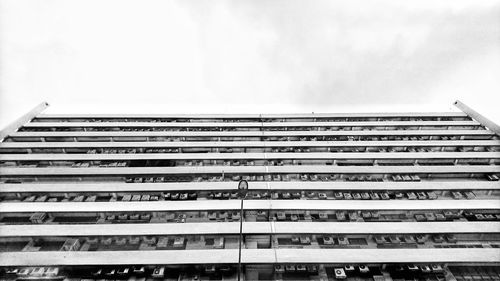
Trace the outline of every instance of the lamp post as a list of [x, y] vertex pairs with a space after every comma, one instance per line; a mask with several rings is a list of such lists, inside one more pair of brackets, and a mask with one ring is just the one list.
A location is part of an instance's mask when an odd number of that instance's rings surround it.
[[243, 236], [242, 232], [243, 218], [243, 203], [247, 193], [248, 187], [248, 182], [245, 180], [241, 180], [238, 184], [238, 189], [239, 195], [241, 199], [240, 216], [239, 240], [239, 244], [238, 265], [238, 281], [240, 281], [241, 275], [241, 256], [242, 244]]

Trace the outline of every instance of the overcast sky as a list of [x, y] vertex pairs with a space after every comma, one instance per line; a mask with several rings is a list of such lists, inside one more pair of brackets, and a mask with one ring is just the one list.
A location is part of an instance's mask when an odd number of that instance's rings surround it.
[[500, 124], [500, 1], [425, 0], [359, 1], [254, 0], [248, 1], [142, 1], [0, 0], [0, 127], [3, 127], [38, 103], [45, 100], [51, 104], [46, 113], [69, 113], [80, 112], [123, 113], [280, 112], [408, 111], [451, 110], [454, 99], [459, 99]]

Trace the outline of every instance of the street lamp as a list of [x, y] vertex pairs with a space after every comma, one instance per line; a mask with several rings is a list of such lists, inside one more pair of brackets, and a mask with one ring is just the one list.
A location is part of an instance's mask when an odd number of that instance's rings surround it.
[[247, 193], [248, 189], [248, 182], [245, 180], [241, 180], [238, 184], [238, 192], [241, 200], [240, 215], [240, 219], [239, 240], [239, 246], [238, 267], [238, 281], [240, 281], [241, 275], [241, 257], [242, 243], [243, 237], [242, 233], [243, 217], [243, 203]]

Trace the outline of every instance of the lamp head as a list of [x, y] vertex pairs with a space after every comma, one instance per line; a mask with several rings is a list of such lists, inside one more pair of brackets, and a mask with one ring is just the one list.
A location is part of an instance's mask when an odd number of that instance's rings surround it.
[[238, 189], [240, 196], [245, 197], [247, 193], [248, 189], [248, 182], [245, 180], [241, 180], [238, 184]]

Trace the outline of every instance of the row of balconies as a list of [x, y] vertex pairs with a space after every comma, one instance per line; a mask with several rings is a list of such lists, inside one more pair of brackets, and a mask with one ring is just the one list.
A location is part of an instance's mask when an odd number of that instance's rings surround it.
[[297, 147], [270, 147], [266, 148], [242, 147], [193, 148], [179, 147], [159, 148], [70, 148], [0, 148], [0, 154], [45, 154], [49, 153], [56, 154], [131, 154], [146, 153], [146, 154], [155, 153], [248, 153], [339, 153], [346, 152], [350, 153], [357, 152], [366, 152], [371, 153], [378, 152], [382, 153], [429, 152], [495, 152], [500, 151], [500, 146], [479, 146], [475, 147], [471, 146], [420, 146], [416, 145], [398, 146], [362, 146], [350, 147], [346, 146], [342, 147], [331, 147], [326, 145], [323, 147], [309, 147], [305, 146]]
[[375, 121], [468, 121], [473, 120], [467, 116], [455, 116], [451, 117], [445, 116], [441, 116], [429, 117], [431, 116], [421, 117], [399, 116], [397, 117], [338, 117], [334, 118], [328, 117], [308, 117], [300, 118], [294, 117], [272, 118], [206, 118], [202, 117], [198, 118], [135, 118], [131, 117], [109, 118], [52, 118], [36, 117], [30, 122], [94, 122], [98, 123], [105, 122], [142, 122], [163, 123], [188, 122], [199, 123], [204, 122], [211, 123], [215, 122], [232, 123], [259, 122], [340, 122], [352, 122]]
[[[361, 191], [357, 192], [353, 191], [317, 191], [310, 190], [306, 191], [276, 191], [272, 192], [264, 191], [250, 191], [245, 198], [253, 200], [265, 200], [269, 199], [276, 200], [385, 200], [448, 200], [497, 199], [500, 194], [496, 191], [489, 190], [465, 191], [452, 190], [442, 191]], [[209, 200], [237, 200], [241, 198], [238, 192], [234, 191], [191, 191], [187, 192], [179, 191], [170, 192], [114, 193], [47, 193], [42, 194], [24, 193], [5, 193], [0, 195], [0, 202], [115, 202], [166, 201]]]
[[[427, 264], [374, 265], [356, 264], [341, 265], [319, 264], [295, 264], [243, 265], [243, 271], [245, 275], [242, 280], [340, 280], [351, 279], [361, 281], [384, 281], [395, 280], [399, 281], [408, 280], [435, 281], [455, 280], [462, 281], [464, 277], [478, 276], [484, 280], [494, 281], [498, 279], [498, 268], [481, 266], [465, 266], [461, 269], [439, 264]], [[204, 265], [138, 265], [83, 267], [70, 266], [60, 267], [19, 267], [3, 268], [0, 272], [0, 276], [6, 280], [27, 279], [64, 280], [85, 281], [104, 280], [170, 280], [187, 281], [210, 280], [216, 281], [221, 280], [236, 280], [237, 265], [230, 264], [226, 265], [217, 265], [208, 264]]]
[[[244, 211], [244, 220], [249, 222], [254, 221], [307, 222], [423, 222], [466, 221], [500, 221], [500, 213], [496, 211], [473, 211], [451, 210], [407, 211], [403, 210], [383, 211], [374, 210], [354, 211], [325, 211], [283, 210], [281, 211]], [[234, 222], [240, 220], [240, 211], [212, 211], [142, 212], [138, 212], [86, 213], [61, 213], [55, 212], [51, 213], [39, 212], [14, 214], [16, 213], [3, 213], [0, 217], [0, 223], [5, 224], [61, 224], [65, 223], [78, 224], [104, 224], [127, 223], [185, 223], [208, 222]]]
[[[306, 142], [321, 141], [411, 141], [416, 140], [406, 136], [399, 136], [395, 132], [393, 136], [378, 136], [375, 131], [371, 136], [364, 136], [350, 135], [347, 132], [345, 136], [311, 136], [299, 137], [293, 136], [289, 137], [245, 136], [223, 136], [219, 137], [215, 136], [211, 137], [201, 136], [189, 136], [176, 138], [172, 137], [138, 136], [100, 136], [92, 137], [78, 136], [70, 137], [56, 136], [52, 137], [48, 136], [14, 136], [5, 138], [5, 142], [110, 142], [114, 141], [119, 142], [160, 142], [200, 141], [204, 141], [208, 142], [215, 141], [219, 142], [224, 141], [279, 141], [302, 141]], [[430, 135], [427, 133], [421, 133], [417, 138], [424, 138], [419, 140], [499, 140], [498, 136], [489, 134], [481, 135], [456, 134], [452, 137], [445, 134], [437, 135]]]
[[[382, 235], [360, 234], [339, 235], [323, 234], [302, 234], [254, 235], [244, 235], [242, 247], [248, 249], [281, 249], [285, 248], [300, 249], [343, 248], [349, 249], [402, 248], [500, 248], [499, 235], [493, 234], [486, 236], [479, 234], [427, 234], [388, 234]], [[237, 249], [239, 238], [237, 234], [229, 235], [198, 235], [194, 235], [116, 236], [111, 235], [74, 237], [55, 236], [51, 237], [44, 237], [0, 238], [1, 252], [76, 251], [131, 251], [164, 250], [199, 250], [222, 249]]]
[[377, 126], [352, 126], [348, 125], [344, 126], [316, 126], [312, 125], [307, 127], [298, 126], [290, 127], [281, 127], [278, 125], [275, 127], [220, 127], [215, 126], [211, 127], [22, 127], [17, 132], [246, 132], [250, 131], [254, 132], [277, 131], [373, 131], [396, 130], [447, 130], [451, 129], [458, 130], [473, 130], [484, 129], [484, 127], [477, 125], [471, 125], [467, 126], [461, 125], [445, 125], [441, 126], [435, 125], [405, 125], [389, 126], [385, 125]]
[[[243, 271], [246, 275], [243, 280], [340, 280], [351, 279], [361, 281], [387, 281], [391, 280], [402, 281], [406, 280], [439, 281], [452, 280], [463, 281], [474, 280], [495, 281], [500, 280], [500, 268], [495, 266], [467, 265], [456, 266], [452, 265], [430, 264], [369, 265], [361, 264], [344, 265], [308, 264], [243, 265]], [[93, 281], [98, 280], [176, 280], [181, 281], [216, 280], [236, 280], [237, 265], [230, 264], [226, 265], [138, 265], [83, 267], [72, 266], [46, 267], [13, 267], [0, 269], [0, 277], [5, 280], [30, 280], [34, 279], [53, 280]]]
[[25, 183], [38, 182], [42, 183], [51, 182], [55, 183], [70, 182], [77, 180], [81, 182], [94, 182], [98, 181], [113, 182], [138, 183], [158, 183], [181, 182], [236, 182], [241, 180], [245, 180], [255, 182], [281, 182], [279, 181], [292, 182], [296, 181], [303, 182], [413, 182], [423, 180], [429, 181], [447, 179], [460, 180], [495, 181], [499, 181], [499, 175], [495, 173], [485, 173], [455, 174], [451, 173], [445, 174], [422, 174], [376, 174], [364, 175], [342, 174], [251, 174], [242, 175], [240, 174], [234, 175], [229, 174], [221, 175], [171, 175], [161, 176], [157, 175], [140, 177], [99, 175], [89, 176], [55, 176], [48, 174], [43, 174], [35, 176], [0, 176], [0, 183]]
[[450, 158], [433, 159], [429, 156], [430, 159], [410, 158], [399, 159], [395, 156], [396, 159], [314, 159], [256, 160], [172, 160], [168, 159], [162, 160], [143, 160], [139, 159], [135, 160], [76, 160], [36, 160], [0, 161], [0, 167], [16, 167], [35, 168], [50, 167], [95, 168], [144, 167], [167, 167], [216, 166], [220, 167], [229, 166], [298, 166], [302, 165], [307, 166], [403, 166], [435, 166], [480, 165], [500, 165], [500, 157], [495, 158], [494, 155], [490, 158], [454, 158], [450, 156]]

